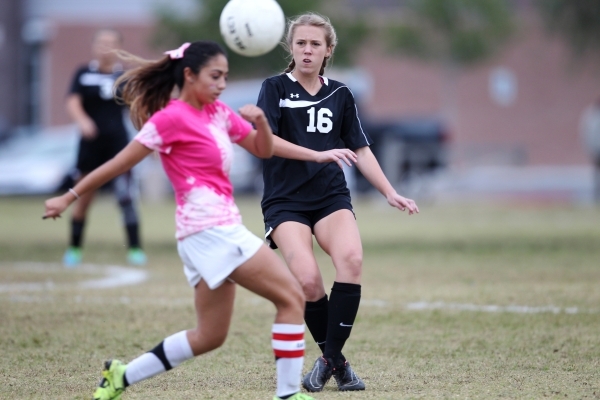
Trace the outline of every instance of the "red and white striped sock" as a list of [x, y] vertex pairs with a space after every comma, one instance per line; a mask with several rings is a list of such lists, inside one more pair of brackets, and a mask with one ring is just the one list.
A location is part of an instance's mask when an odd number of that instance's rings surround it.
[[300, 383], [303, 365], [305, 348], [304, 333], [304, 325], [286, 324], [274, 324], [272, 330], [272, 345], [276, 359], [277, 379], [277, 387], [276, 396], [283, 397], [296, 393], [300, 391]]

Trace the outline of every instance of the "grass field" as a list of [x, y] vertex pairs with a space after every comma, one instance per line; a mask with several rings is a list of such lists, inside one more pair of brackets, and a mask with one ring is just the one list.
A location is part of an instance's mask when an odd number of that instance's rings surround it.
[[[331, 382], [324, 392], [314, 395], [318, 399], [408, 399], [413, 398], [600, 399], [600, 210], [592, 208], [531, 204], [459, 204], [424, 206], [420, 215], [408, 217], [380, 203], [366, 200], [355, 204], [365, 250], [363, 298], [357, 322], [344, 352], [368, 387], [363, 393], [338, 393]], [[172, 204], [142, 206], [143, 237], [150, 264], [127, 275], [148, 274], [143, 283], [94, 289], [94, 283], [111, 271], [109, 265], [125, 266], [124, 236], [112, 198], [100, 198], [90, 215], [84, 260], [90, 266], [68, 271], [58, 264], [66, 243], [68, 216], [57, 221], [42, 221], [43, 200], [38, 198], [0, 198], [0, 399], [89, 399], [98, 380], [102, 361], [114, 357], [127, 361], [154, 346], [167, 335], [192, 326], [195, 321], [191, 289], [187, 286], [175, 248]], [[222, 348], [162, 375], [129, 388], [123, 399], [270, 399], [274, 391], [274, 363], [269, 341], [274, 307], [240, 287], [230, 336]], [[246, 225], [257, 234], [262, 233], [261, 216], [257, 198], [239, 199]], [[333, 281], [333, 268], [327, 258], [318, 253], [328, 288]], [[319, 353], [309, 339], [305, 370]]]

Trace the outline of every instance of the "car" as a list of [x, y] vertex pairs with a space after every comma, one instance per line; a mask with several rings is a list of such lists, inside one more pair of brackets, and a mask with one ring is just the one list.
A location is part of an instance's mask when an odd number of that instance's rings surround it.
[[[361, 113], [361, 125], [374, 141], [371, 148], [391, 183], [405, 192], [406, 186], [425, 181], [429, 177], [447, 167], [449, 160], [449, 147], [452, 133], [442, 119], [435, 115], [405, 116], [392, 119], [372, 118]], [[235, 155], [230, 178], [238, 191], [262, 193], [263, 184], [262, 179], [261, 161], [255, 157], [235, 146]], [[255, 104], [262, 84], [262, 80], [248, 80], [230, 83], [221, 96], [221, 100], [235, 110], [248, 103]], [[368, 74], [358, 69], [343, 71], [335, 71], [331, 76], [349, 84], [359, 105], [369, 97], [370, 81]], [[365, 193], [373, 189], [360, 172], [353, 168], [345, 170], [350, 189]]]
[[74, 171], [78, 139], [78, 135], [74, 126], [70, 125], [40, 130], [32, 128], [20, 129], [0, 144], [0, 195], [38, 195], [55, 193], [65, 185], [65, 180], [69, 178]]
[[[74, 124], [44, 129], [21, 129], [0, 143], [0, 195], [27, 195], [50, 194], [69, 188], [76, 174], [75, 166], [79, 135]], [[409, 117], [386, 120], [369, 118], [361, 113], [361, 122], [364, 129], [375, 142], [371, 147], [388, 178], [395, 186], [405, 184], [444, 168], [448, 162], [449, 132], [443, 121], [433, 116]], [[230, 177], [236, 194], [253, 193], [261, 194], [264, 186], [262, 176], [262, 161], [235, 144]], [[245, 104], [256, 104], [263, 79], [230, 82], [220, 99], [236, 111]], [[163, 183], [158, 184], [160, 194], [155, 196], [161, 197], [171, 188], [164, 173], [157, 173], [153, 162], [146, 160], [137, 168], [144, 194], [144, 186], [157, 186], [157, 179]], [[353, 72], [336, 78], [349, 83], [358, 102], [368, 97], [369, 79], [364, 74]], [[350, 189], [365, 192], [373, 188], [355, 168], [346, 170]]]
[[[423, 116], [413, 116], [399, 117], [395, 119], [374, 120], [367, 118], [362, 120], [363, 129], [369, 134], [373, 141], [371, 149], [378, 160], [387, 178], [394, 186], [405, 189], [416, 181], [426, 178], [447, 167], [449, 162], [449, 147], [451, 139], [451, 134], [449, 129], [442, 119], [436, 116], [425, 115]], [[356, 178], [356, 184], [358, 192], [365, 192], [372, 189], [370, 185], [359, 172]]]
[[[14, 130], [0, 142], [0, 195], [42, 195], [53, 194], [67, 189], [72, 186], [77, 173], [75, 168], [79, 137], [75, 124], [47, 128], [24, 127]], [[234, 149], [234, 158], [230, 172], [230, 178], [237, 193], [253, 193], [262, 192], [262, 172], [260, 160], [236, 145]], [[163, 197], [172, 189], [163, 171], [157, 172], [153, 160], [146, 160], [136, 169], [142, 188], [142, 194], [146, 193], [146, 186], [157, 186], [161, 189], [148, 188], [148, 191], [157, 190], [162, 192], [151, 196]], [[261, 86], [261, 80], [232, 83], [233, 91], [224, 91], [223, 100], [235, 110], [248, 103], [255, 103]], [[126, 124], [132, 135], [136, 134], [131, 123]], [[159, 179], [161, 183], [156, 182], [148, 183], [152, 179]]]

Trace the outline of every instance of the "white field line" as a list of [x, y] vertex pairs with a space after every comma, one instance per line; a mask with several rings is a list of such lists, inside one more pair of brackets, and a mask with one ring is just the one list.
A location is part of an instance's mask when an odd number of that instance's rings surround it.
[[0, 297], [0, 302], [5, 300], [11, 303], [29, 303], [42, 304], [51, 303], [59, 299], [61, 303], [66, 303], [85, 304], [102, 306], [111, 305], [124, 305], [137, 304], [157, 306], [182, 307], [186, 307], [193, 306], [193, 297], [185, 298], [173, 298], [169, 299], [161, 298], [131, 298], [126, 296], [116, 297], [86, 296], [77, 295], [69, 298], [63, 296], [59, 297], [51, 295], [19, 294], [12, 294], [4, 298]]
[[[437, 302], [413, 302], [405, 304], [404, 309], [411, 311], [445, 310], [473, 312], [496, 313], [535, 314], [541, 313], [563, 314], [598, 314], [600, 310], [592, 309], [581, 309], [577, 307], [564, 307], [546, 306], [538, 307], [513, 305], [509, 306], [468, 304]], [[109, 304], [139, 304], [167, 306], [189, 306], [193, 302], [188, 298], [132, 298], [123, 296], [118, 298], [110, 297], [75, 295], [72, 300], [75, 303], [104, 305]], [[13, 303], [46, 303], [54, 301], [54, 297], [48, 294], [44, 295], [34, 295], [21, 292], [12, 292], [7, 300]], [[367, 307], [386, 308], [390, 306], [388, 302], [375, 299], [365, 299], [364, 304], [361, 300], [361, 307]], [[267, 300], [258, 297], [254, 297], [245, 303], [255, 306], [260, 306], [268, 304]]]
[[[536, 314], [540, 313], [567, 314], [594, 314], [600, 311], [593, 309], [586, 310], [573, 307], [510, 305], [506, 306], [496, 305], [482, 305], [463, 303], [448, 303], [441, 301], [432, 302], [420, 301], [405, 304], [404, 308], [413, 311], [441, 310], [500, 313]], [[103, 265], [84, 264], [73, 270], [91, 274], [104, 274], [105, 277], [80, 281], [75, 286], [82, 289], [101, 289], [140, 284], [148, 279], [149, 273], [143, 269], [111, 265]], [[37, 296], [23, 294], [27, 292], [48, 292], [60, 289], [72, 289], [74, 284], [54, 284], [51, 279], [44, 282], [37, 282], [33, 283], [21, 282], [0, 284], [0, 293], [9, 293], [13, 294], [10, 298], [11, 302], [42, 302], [53, 301], [52, 296]], [[64, 271], [64, 267], [57, 263], [24, 262], [20, 263], [10, 263], [15, 268], [36, 272], [51, 272]], [[106, 299], [101, 297], [89, 298], [84, 300], [82, 296], [75, 296], [74, 301], [78, 303], [82, 302], [103, 303], [115, 302], [126, 304], [133, 302], [130, 298], [124, 297], [117, 299]], [[386, 308], [391, 305], [388, 301], [377, 299], [363, 299], [360, 306]], [[188, 299], [175, 299], [171, 301], [163, 299], [156, 304], [188, 304]], [[258, 305], [267, 301], [258, 297], [251, 297], [250, 304]], [[148, 300], [140, 300], [146, 303]]]
[[[74, 285], [78, 288], [83, 289], [102, 289], [139, 284], [147, 280], [149, 275], [148, 271], [139, 268], [135, 268], [113, 265], [103, 265], [84, 264], [79, 267], [72, 270], [75, 272], [82, 272], [88, 274], [100, 274], [104, 277], [91, 279], [83, 280], [74, 284], [55, 284], [51, 279], [44, 282], [26, 283], [28, 282], [6, 283], [0, 283], [0, 293], [17, 293], [28, 292], [51, 291], [61, 289], [73, 288]], [[24, 270], [41, 273], [64, 271], [64, 267], [56, 263], [11, 263], [11, 266], [16, 269]]]
[[144, 270], [118, 266], [109, 265], [109, 266], [104, 267], [106, 275], [104, 278], [87, 280], [78, 283], [79, 288], [88, 288], [97, 289], [112, 288], [122, 286], [135, 285], [144, 282], [148, 277], [148, 272]]
[[409, 310], [419, 311], [428, 310], [447, 310], [479, 312], [498, 313], [513, 313], [528, 314], [547, 313], [560, 314], [597, 313], [599, 310], [583, 310], [576, 307], [538, 306], [508, 305], [509, 306], [491, 305], [461, 304], [462, 303], [447, 303], [442, 301], [434, 302], [428, 302], [423, 301], [419, 302], [414, 302], [406, 304], [405, 308]]
[[[441, 310], [460, 311], [496, 313], [507, 313], [530, 314], [545, 313], [562, 314], [595, 314], [600, 312], [600, 310], [594, 309], [581, 309], [577, 307], [539, 306], [513, 305], [504, 306], [496, 305], [482, 305], [458, 303], [447, 303], [442, 301], [432, 302], [421, 301], [407, 303], [403, 306], [406, 310], [415, 311]], [[360, 307], [379, 308], [386, 308], [391, 307], [394, 305], [386, 300], [370, 298], [361, 299]], [[255, 306], [268, 304], [268, 300], [255, 296], [248, 300], [248, 303]]]

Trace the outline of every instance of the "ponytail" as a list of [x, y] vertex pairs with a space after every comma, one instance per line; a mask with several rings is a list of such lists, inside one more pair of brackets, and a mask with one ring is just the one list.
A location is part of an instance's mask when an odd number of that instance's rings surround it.
[[[168, 57], [164, 57], [156, 62], [146, 61], [142, 61], [143, 65], [128, 71], [119, 78], [116, 83], [117, 88], [122, 86], [120, 98], [130, 109], [130, 117], [134, 126], [138, 129], [156, 112], [165, 107], [170, 99], [175, 83], [174, 69], [176, 61], [172, 60]], [[126, 55], [125, 59], [136, 59], [130, 55]]]
[[174, 51], [166, 52], [164, 57], [155, 61], [144, 60], [125, 52], [119, 52], [119, 57], [126, 61], [132, 61], [141, 66], [125, 72], [117, 81], [114, 87], [121, 88], [120, 99], [130, 107], [130, 117], [135, 127], [139, 130], [152, 115], [166, 106], [170, 100], [176, 85], [180, 91], [184, 85], [184, 69], [189, 68], [194, 74], [198, 74], [211, 58], [219, 54], [226, 56], [225, 50], [215, 42], [205, 41], [199, 41], [185, 45]]
[[325, 71], [325, 69], [327, 65], [329, 57], [325, 57], [321, 66], [320, 70], [319, 75], [323, 76]]
[[284, 71], [284, 73], [288, 73], [292, 72], [295, 68], [295, 60], [292, 59], [288, 66]]

